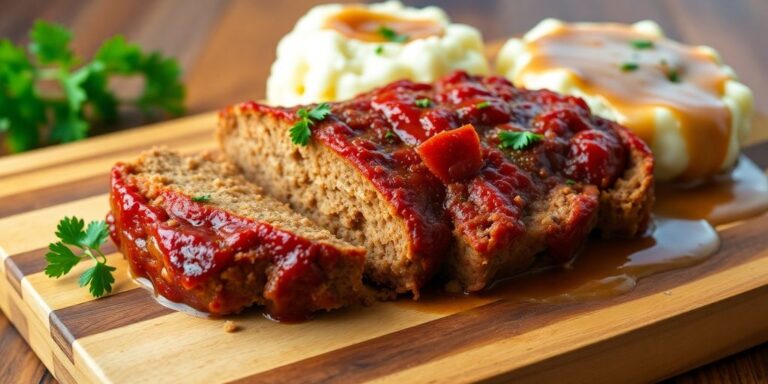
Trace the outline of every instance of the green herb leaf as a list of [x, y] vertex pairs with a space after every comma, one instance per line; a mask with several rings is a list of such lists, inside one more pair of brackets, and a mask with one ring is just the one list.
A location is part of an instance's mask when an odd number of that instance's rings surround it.
[[375, 49], [375, 54], [379, 55], [383, 54], [384, 48], [382, 45], [378, 45]]
[[430, 107], [431, 103], [431, 100], [427, 98], [423, 98], [415, 100], [415, 105], [420, 108], [426, 108]]
[[479, 102], [474, 106], [478, 109], [483, 109], [491, 106], [491, 104], [489, 101], [485, 100], [480, 102]]
[[320, 121], [326, 118], [331, 112], [330, 105], [327, 103], [322, 103], [311, 109], [306, 116], [314, 122]]
[[85, 231], [85, 235], [81, 244], [89, 248], [97, 249], [105, 242], [108, 237], [108, 228], [106, 222], [103, 220], [99, 221], [91, 221]]
[[667, 76], [668, 80], [674, 83], [676, 83], [680, 82], [680, 78], [679, 73], [676, 69], [672, 68], [671, 68], [667, 70]]
[[289, 133], [292, 143], [303, 146], [308, 145], [311, 134], [311, 126], [315, 123], [324, 119], [331, 113], [330, 105], [327, 103], [321, 103], [308, 111], [304, 108], [299, 109], [296, 113], [299, 119], [292, 128], [290, 128]]
[[636, 70], [640, 67], [637, 63], [633, 62], [624, 62], [626, 63], [622, 63], [620, 67], [622, 71], [627, 72], [631, 72]]
[[[49, 251], [46, 255], [47, 265], [45, 269], [46, 276], [58, 278], [69, 273], [82, 259], [89, 258], [97, 262], [94, 266], [86, 270], [79, 278], [80, 287], [88, 285], [92, 296], [101, 297], [106, 293], [110, 293], [115, 280], [111, 273], [117, 269], [107, 265], [105, 256], [99, 248], [108, 238], [108, 227], [105, 221], [91, 221], [84, 231], [84, 221], [76, 217], [65, 217], [58, 223], [56, 235], [61, 241], [49, 244]], [[80, 248], [81, 254], [75, 254], [67, 244]]]
[[66, 68], [74, 64], [75, 58], [69, 46], [71, 39], [71, 32], [62, 26], [39, 20], [35, 22], [30, 34], [30, 38], [31, 42], [29, 48], [31, 52], [37, 56], [37, 60], [42, 64], [52, 64], [57, 63]]
[[410, 38], [406, 35], [402, 35], [398, 34], [395, 30], [384, 25], [381, 25], [377, 31], [383, 38], [390, 42], [401, 43], [405, 42]]
[[576, 184], [576, 182], [572, 179], [566, 179], [565, 182], [567, 185], [571, 186]]
[[638, 40], [633, 40], [629, 43], [631, 44], [633, 48], [640, 50], [646, 49], [650, 49], [654, 47], [654, 43], [652, 40], [644, 39], [636, 39]]
[[117, 269], [102, 262], [97, 262], [94, 266], [86, 270], [79, 278], [79, 285], [82, 287], [89, 286], [89, 290], [92, 295], [97, 298], [101, 297], [106, 293], [111, 293], [112, 289], [112, 285], [115, 281], [112, 273]]
[[[159, 111], [174, 115], [183, 113], [184, 88], [180, 81], [180, 70], [176, 61], [164, 57], [158, 53], [143, 53], [139, 46], [127, 43], [122, 36], [116, 36], [104, 42], [91, 61], [73, 71], [79, 60], [69, 46], [72, 39], [72, 33], [62, 26], [38, 20], [30, 31], [29, 55], [23, 49], [4, 39], [0, 39], [0, 119], [6, 144], [14, 152], [24, 151], [49, 143], [74, 141], [86, 137], [90, 127], [89, 120], [112, 121], [117, 120], [120, 103], [133, 104], [147, 114], [153, 114]], [[144, 89], [139, 99], [119, 101], [109, 88], [109, 78], [114, 75], [129, 76], [140, 76], [144, 78]], [[57, 93], [47, 94], [39, 91], [38, 82], [57, 80], [64, 98]]]
[[523, 150], [540, 141], [545, 137], [543, 135], [527, 131], [501, 131], [498, 135], [500, 142], [500, 147], [503, 149]]
[[84, 230], [85, 224], [83, 220], [73, 216], [74, 217], [65, 217], [57, 224], [57, 230], [55, 234], [63, 243], [79, 247], [82, 247], [82, 242], [86, 235]]
[[390, 130], [386, 132], [385, 137], [387, 139], [391, 139], [396, 137], [395, 133], [392, 131]]
[[58, 278], [70, 272], [73, 267], [78, 264], [81, 258], [74, 254], [74, 252], [62, 242], [58, 242], [49, 244], [49, 251], [45, 256], [47, 263], [48, 263], [44, 271], [47, 276], [51, 277]]
[[207, 195], [201, 195], [192, 197], [191, 200], [194, 202], [209, 202], [211, 198], [211, 195], [209, 194], [205, 194]]

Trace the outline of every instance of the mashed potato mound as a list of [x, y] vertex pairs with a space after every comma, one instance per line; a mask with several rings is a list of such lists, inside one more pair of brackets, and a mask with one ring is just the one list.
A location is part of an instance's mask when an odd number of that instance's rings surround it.
[[432, 21], [442, 28], [442, 34], [412, 38], [404, 42], [388, 41], [368, 41], [349, 37], [328, 26], [329, 21], [349, 7], [364, 7], [360, 5], [329, 4], [315, 7], [299, 20], [294, 29], [282, 39], [277, 48], [277, 58], [272, 66], [267, 85], [268, 102], [275, 105], [292, 105], [349, 99], [358, 94], [397, 80], [408, 79], [419, 82], [430, 82], [457, 69], [462, 69], [475, 74], [486, 74], [488, 70], [481, 34], [470, 26], [452, 23], [441, 9], [432, 6], [421, 9], [406, 7], [395, 1], [364, 6], [369, 11], [404, 20]]
[[[584, 98], [595, 114], [617, 121], [631, 129], [646, 140], [653, 151], [656, 162], [655, 177], [662, 181], [703, 179], [731, 168], [738, 158], [740, 144], [749, 133], [753, 108], [753, 97], [749, 88], [738, 82], [731, 68], [723, 64], [721, 58], [712, 48], [687, 46], [665, 39], [662, 30], [654, 21], [644, 21], [631, 25], [587, 23], [566, 23], [552, 18], [543, 21], [519, 39], [512, 38], [503, 46], [496, 60], [496, 69], [517, 86], [532, 89], [547, 89]], [[607, 73], [618, 82], [624, 82], [624, 88], [641, 95], [643, 86], [665, 87], [682, 98], [702, 92], [707, 92], [727, 117], [723, 119], [727, 132], [721, 140], [703, 140], [704, 135], [709, 135], [715, 125], [704, 126], [689, 124], [700, 116], [685, 116], [663, 102], [647, 104], [643, 120], [624, 112], [618, 102], [599, 90], [607, 88], [594, 87], [594, 78], [605, 78]], [[542, 60], [542, 52], [537, 43], [545, 39], [559, 39], [565, 27], [574, 29], [615, 28], [629, 33], [642, 41], [656, 42], [656, 47], [633, 47], [628, 44], [600, 58], [592, 57], [594, 61], [608, 62], [610, 55], [616, 56], [617, 63], [610, 63], [607, 69], [615, 72], [605, 72], [588, 63], [578, 69], [552, 64], [552, 60]], [[651, 63], [642, 61], [655, 48], [667, 50], [654, 53], [677, 63], [683, 71], [692, 65], [685, 59], [698, 58], [705, 63], [709, 60], [711, 73], [724, 79], [722, 89], [717, 92], [711, 92], [684, 78], [670, 78], [670, 84], [645, 82], [638, 80], [638, 71], [658, 71], [659, 63], [666, 63], [665, 58]], [[723, 154], [721, 162], [718, 157], [713, 164], [695, 169], [707, 157], [707, 152]], [[594, 53], [601, 53], [602, 45], [596, 43], [582, 47]], [[625, 62], [636, 63], [637, 68], [622, 68]], [[564, 56], [561, 50], [553, 54]], [[537, 66], [530, 64], [537, 59]]]

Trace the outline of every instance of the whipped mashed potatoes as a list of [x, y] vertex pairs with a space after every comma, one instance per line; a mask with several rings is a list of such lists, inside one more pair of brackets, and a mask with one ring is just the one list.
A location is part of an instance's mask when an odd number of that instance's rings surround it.
[[488, 66], [480, 33], [470, 26], [452, 23], [441, 9], [432, 6], [421, 9], [406, 7], [396, 1], [369, 5], [351, 5], [331, 4], [314, 7], [300, 19], [293, 30], [282, 39], [277, 48], [277, 58], [272, 66], [267, 85], [267, 102], [277, 105], [291, 105], [347, 99], [397, 80], [408, 79], [420, 82], [430, 82], [457, 69], [462, 69], [474, 74], [487, 74]]
[[584, 98], [595, 114], [617, 121], [631, 129], [647, 142], [653, 151], [656, 162], [655, 175], [658, 180], [698, 181], [730, 169], [737, 160], [740, 144], [749, 133], [753, 108], [753, 97], [749, 88], [738, 82], [731, 68], [723, 64], [718, 54], [709, 47], [684, 45], [665, 38], [659, 26], [649, 20], [630, 25], [603, 23], [567, 23], [547, 18], [520, 39], [511, 39], [502, 48], [497, 58], [496, 69], [518, 86], [533, 89], [547, 89]]

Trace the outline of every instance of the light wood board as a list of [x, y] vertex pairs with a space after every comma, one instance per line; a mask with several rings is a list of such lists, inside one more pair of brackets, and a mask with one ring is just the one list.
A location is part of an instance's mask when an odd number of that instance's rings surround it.
[[[697, 266], [643, 279], [634, 291], [619, 297], [584, 302], [551, 304], [521, 304], [505, 300], [477, 302], [477, 306], [455, 312], [428, 312], [394, 302], [323, 314], [313, 321], [297, 324], [278, 324], [263, 318], [256, 311], [234, 317], [241, 331], [224, 333], [222, 320], [201, 319], [166, 309], [127, 277], [127, 264], [111, 245], [108, 262], [118, 267], [114, 293], [96, 301], [75, 281], [85, 265], [78, 266], [71, 275], [56, 281], [42, 274], [47, 244], [53, 241], [57, 220], [66, 215], [77, 215], [87, 220], [102, 219], [107, 211], [108, 172], [114, 161], [128, 159], [152, 145], [167, 145], [187, 151], [213, 147], [212, 133], [216, 115], [211, 113], [0, 159], [0, 306], [43, 362], [61, 382], [202, 383], [241, 381], [252, 382], [378, 381], [391, 382], [447, 382], [490, 381], [594, 383], [605, 382], [643, 382], [664, 378], [768, 340], [768, 215], [722, 230], [722, 250], [713, 258]], [[760, 165], [768, 164], [768, 145], [757, 144], [746, 152]], [[766, 137], [760, 129], [754, 137]]]

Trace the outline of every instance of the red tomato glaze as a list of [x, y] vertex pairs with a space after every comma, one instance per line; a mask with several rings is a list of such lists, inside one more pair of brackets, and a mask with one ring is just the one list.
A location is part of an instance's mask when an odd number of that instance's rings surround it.
[[[128, 258], [133, 276], [149, 278], [157, 293], [172, 301], [185, 303], [196, 309], [215, 314], [224, 314], [238, 312], [255, 301], [259, 292], [244, 291], [221, 284], [218, 275], [230, 268], [263, 273], [263, 269], [253, 268], [252, 264], [267, 263], [274, 266], [269, 272], [270, 276], [251, 277], [271, 282], [264, 289], [263, 294], [269, 314], [276, 319], [299, 320], [313, 310], [341, 305], [332, 296], [311, 294], [326, 278], [319, 265], [327, 265], [337, 262], [341, 256], [335, 247], [314, 243], [291, 233], [277, 229], [268, 224], [237, 216], [204, 203], [194, 202], [189, 197], [170, 189], [163, 190], [151, 204], [138, 191], [137, 187], [125, 181], [126, 167], [119, 164], [112, 170], [112, 210], [108, 217], [111, 238]], [[244, 251], [252, 257], [237, 257]]]

